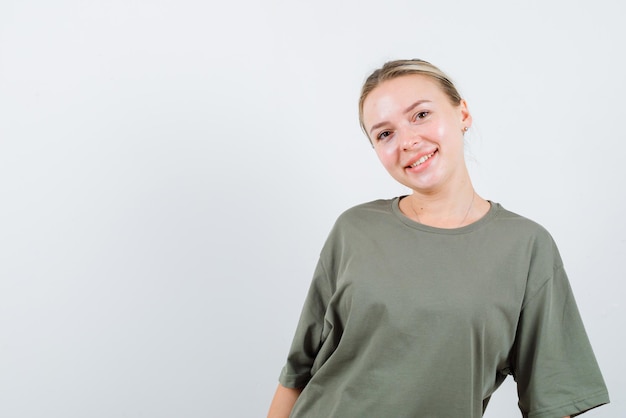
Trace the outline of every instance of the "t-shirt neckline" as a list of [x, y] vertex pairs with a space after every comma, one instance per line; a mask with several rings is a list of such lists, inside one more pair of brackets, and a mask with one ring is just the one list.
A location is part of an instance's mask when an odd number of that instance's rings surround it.
[[391, 205], [392, 207], [392, 211], [396, 218], [406, 225], [412, 228], [428, 232], [440, 234], [459, 234], [471, 232], [482, 227], [489, 222], [496, 214], [500, 207], [500, 205], [489, 200], [490, 208], [486, 214], [476, 221], [468, 225], [456, 228], [442, 228], [430, 226], [414, 221], [403, 214], [399, 207], [399, 203], [402, 198], [407, 197], [407, 195], [403, 195], [392, 199]]

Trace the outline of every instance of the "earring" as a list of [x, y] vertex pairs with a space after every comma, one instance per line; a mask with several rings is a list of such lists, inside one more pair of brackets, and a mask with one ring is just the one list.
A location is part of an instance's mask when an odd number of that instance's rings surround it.
[[467, 132], [469, 129], [469, 127], [465, 126], [467, 127], [464, 127], [463, 131], [464, 129], [464, 132]]

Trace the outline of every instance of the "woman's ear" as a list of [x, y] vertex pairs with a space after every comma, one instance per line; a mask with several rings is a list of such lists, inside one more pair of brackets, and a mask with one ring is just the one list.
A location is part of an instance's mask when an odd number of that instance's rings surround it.
[[467, 105], [467, 103], [463, 98], [460, 103], [460, 109], [461, 121], [463, 128], [467, 127], [468, 128], [471, 126], [472, 122], [472, 117]]

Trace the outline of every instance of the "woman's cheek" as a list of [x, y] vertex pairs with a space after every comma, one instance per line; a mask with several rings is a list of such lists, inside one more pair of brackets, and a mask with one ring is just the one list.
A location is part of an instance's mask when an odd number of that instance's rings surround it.
[[389, 171], [393, 167], [395, 160], [395, 153], [392, 146], [388, 146], [383, 145], [378, 147], [377, 154], [379, 159], [384, 167]]

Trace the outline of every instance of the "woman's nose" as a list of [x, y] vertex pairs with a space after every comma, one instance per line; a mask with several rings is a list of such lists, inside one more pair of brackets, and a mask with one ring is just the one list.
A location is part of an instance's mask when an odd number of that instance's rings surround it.
[[401, 133], [402, 142], [401, 142], [403, 150], [409, 150], [414, 148], [421, 140], [421, 139], [418, 133], [408, 129]]

